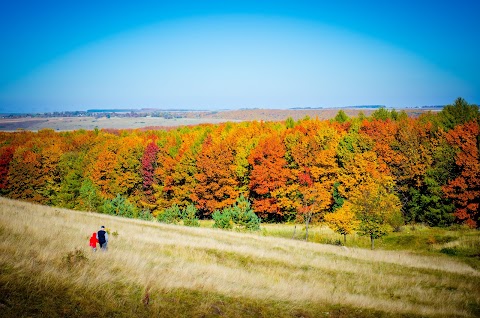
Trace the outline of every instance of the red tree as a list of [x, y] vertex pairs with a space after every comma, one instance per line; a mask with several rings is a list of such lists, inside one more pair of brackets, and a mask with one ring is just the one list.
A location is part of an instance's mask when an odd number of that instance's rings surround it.
[[443, 187], [443, 191], [447, 197], [452, 199], [456, 207], [455, 214], [458, 220], [464, 222], [473, 228], [479, 226], [478, 220], [479, 216], [480, 196], [480, 159], [478, 146], [479, 134], [479, 125], [476, 121], [472, 121], [463, 125], [456, 126], [454, 129], [449, 131], [446, 137], [448, 142], [457, 149], [456, 160], [456, 165], [459, 172], [456, 178]]
[[12, 159], [14, 154], [15, 148], [11, 146], [8, 147], [0, 148], [0, 189], [4, 189], [7, 187], [8, 183], [8, 179], [9, 165]]
[[148, 201], [149, 201], [153, 204], [155, 200], [153, 196], [153, 185], [155, 181], [156, 158], [159, 148], [154, 140], [147, 145], [141, 161], [141, 165], [143, 181], [143, 187], [144, 193]]

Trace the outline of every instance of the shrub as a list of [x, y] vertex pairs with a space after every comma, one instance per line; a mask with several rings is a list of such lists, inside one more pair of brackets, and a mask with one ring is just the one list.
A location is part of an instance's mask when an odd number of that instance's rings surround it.
[[157, 220], [160, 222], [170, 224], [177, 224], [180, 222], [181, 218], [181, 212], [179, 206], [175, 204], [170, 207], [166, 209], [161, 213], [157, 215]]
[[138, 216], [137, 216], [139, 219], [144, 220], [150, 221], [154, 219], [152, 215], [150, 210], [148, 209], [142, 209], [138, 214]]
[[105, 200], [103, 205], [103, 209], [102, 209], [104, 213], [109, 214], [121, 216], [129, 218], [135, 217], [136, 213], [136, 209], [134, 205], [130, 203], [127, 198], [122, 197], [119, 193], [115, 198], [111, 200]]
[[85, 254], [84, 250], [78, 248], [73, 251], [69, 252], [64, 256], [63, 260], [65, 264], [69, 267], [71, 267], [82, 263], [87, 260], [88, 260], [87, 256]]
[[254, 212], [249, 201], [242, 195], [237, 199], [237, 200], [232, 209], [232, 219], [235, 224], [241, 229], [252, 231], [256, 231], [260, 229], [260, 224], [261, 220]]
[[212, 214], [212, 217], [215, 222], [213, 225], [214, 228], [228, 229], [232, 229], [233, 227], [233, 222], [231, 214], [231, 209], [229, 208], [224, 208], [222, 212], [221, 212], [217, 210]]
[[454, 256], [458, 254], [458, 252], [456, 248], [454, 247], [445, 247], [440, 250], [440, 252], [444, 254]]
[[192, 203], [185, 208], [183, 209], [181, 215], [182, 213], [183, 224], [186, 226], [199, 227], [200, 225], [199, 220], [197, 216], [197, 209]]
[[241, 230], [256, 231], [260, 229], [260, 224], [261, 220], [254, 212], [249, 201], [242, 195], [237, 200], [233, 206], [224, 208], [222, 212], [216, 210], [212, 215], [212, 217], [215, 222], [213, 227], [217, 228], [230, 229], [235, 225], [236, 229]]

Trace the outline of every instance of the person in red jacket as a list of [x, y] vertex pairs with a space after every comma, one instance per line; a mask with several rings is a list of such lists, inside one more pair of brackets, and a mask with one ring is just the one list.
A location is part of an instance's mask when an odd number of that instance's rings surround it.
[[91, 237], [90, 240], [90, 245], [95, 253], [96, 250], [96, 247], [98, 242], [97, 235], [97, 234], [98, 233], [94, 232]]

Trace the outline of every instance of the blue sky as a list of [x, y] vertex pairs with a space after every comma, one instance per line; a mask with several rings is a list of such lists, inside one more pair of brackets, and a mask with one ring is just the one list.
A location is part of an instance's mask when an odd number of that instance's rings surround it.
[[52, 1], [18, 1], [1, 1], [0, 9], [0, 112], [40, 112], [102, 108], [141, 108], [145, 107], [207, 109], [317, 107], [377, 104], [395, 107], [449, 104], [460, 96], [472, 103], [480, 103], [480, 43], [478, 35], [480, 24], [477, 14], [480, 8], [476, 1], [279, 1]]

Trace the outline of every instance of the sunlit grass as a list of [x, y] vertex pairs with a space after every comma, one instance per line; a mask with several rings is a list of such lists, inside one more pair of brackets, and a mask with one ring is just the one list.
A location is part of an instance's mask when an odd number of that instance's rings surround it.
[[[476, 230], [472, 230], [465, 227], [443, 228], [433, 228], [420, 225], [406, 225], [401, 228], [399, 232], [390, 233], [386, 236], [376, 240], [375, 245], [377, 249], [390, 250], [403, 250], [413, 252], [420, 254], [435, 255], [442, 254], [453, 256], [462, 261], [480, 270], [480, 232]], [[342, 235], [336, 233], [323, 224], [310, 226], [309, 233], [309, 241], [323, 244], [342, 245], [355, 248], [370, 248], [370, 241], [369, 237], [361, 236], [355, 233], [347, 236], [346, 244]], [[301, 224], [262, 224], [262, 235], [302, 240], [305, 240], [305, 226]]]
[[[122, 316], [126, 317], [145, 316], [177, 317], [181, 316], [274, 317], [302, 316], [306, 317], [347, 316], [373, 317], [382, 316], [477, 316], [480, 309], [480, 272], [472, 267], [446, 255], [415, 255], [409, 252], [364, 249], [306, 242], [290, 237], [269, 237], [275, 233], [294, 229], [268, 224], [259, 233], [251, 234], [205, 228], [191, 228], [46, 207], [0, 198], [0, 316]], [[89, 236], [103, 224], [110, 230], [111, 240], [108, 253], [92, 252], [88, 245]], [[328, 229], [314, 228], [314, 239], [325, 234]]]

